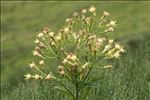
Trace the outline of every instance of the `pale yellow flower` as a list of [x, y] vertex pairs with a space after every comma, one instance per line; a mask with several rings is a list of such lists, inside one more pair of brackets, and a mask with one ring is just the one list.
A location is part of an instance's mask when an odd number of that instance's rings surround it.
[[34, 62], [33, 62], [29, 64], [30, 68], [35, 68], [36, 66]]
[[31, 74], [28, 74], [24, 75], [26, 80], [28, 80], [32, 78]]
[[47, 34], [51, 37], [55, 36], [54, 35], [54, 32], [50, 32]]
[[42, 77], [37, 74], [32, 77], [36, 80], [38, 80], [42, 78]]
[[40, 42], [37, 38], [34, 42], [34, 43], [38, 44]]
[[116, 58], [120, 57], [120, 53], [118, 52], [117, 52], [112, 56]]
[[46, 80], [50, 80], [54, 78], [51, 74], [48, 74], [45, 78]]
[[82, 13], [84, 14], [88, 11], [86, 9], [82, 9]]
[[106, 11], [104, 11], [103, 14], [105, 16], [109, 16], [110, 14]]
[[64, 64], [65, 64], [69, 61], [66, 59], [65, 59], [61, 62]]
[[115, 44], [115, 48], [117, 49], [121, 49], [121, 45], [117, 44]]
[[110, 39], [109, 42], [109, 44], [112, 44], [114, 40]]
[[64, 28], [64, 32], [67, 33], [69, 32], [69, 28], [65, 27], [67, 28]]
[[44, 34], [42, 33], [38, 33], [37, 37], [39, 37], [39, 38], [44, 36]]
[[89, 12], [94, 13], [96, 10], [97, 9], [93, 6], [92, 5], [89, 9]]
[[43, 66], [44, 64], [44, 60], [40, 60], [39, 62], [40, 63], [38, 64]]
[[55, 37], [56, 41], [60, 41], [61, 40], [61, 36], [59, 35]]

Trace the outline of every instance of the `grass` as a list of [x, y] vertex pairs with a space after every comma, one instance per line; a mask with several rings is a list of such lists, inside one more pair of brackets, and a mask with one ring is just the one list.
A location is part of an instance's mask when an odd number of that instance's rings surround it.
[[[87, 7], [92, 4], [96, 6], [99, 14], [101, 14], [103, 10], [109, 11], [113, 17], [112, 19], [116, 19], [118, 23], [116, 30], [113, 34], [110, 34], [110, 37], [114, 37], [115, 39], [120, 40], [125, 44], [127, 48], [127, 52], [122, 58], [122, 59], [114, 63], [115, 67], [112, 71], [97, 71], [95, 75], [101, 75], [102, 79], [91, 88], [87, 94], [83, 95], [84, 100], [90, 100], [94, 98], [94, 100], [148, 100], [149, 96], [150, 77], [148, 65], [150, 64], [148, 60], [150, 55], [150, 40], [149, 42], [150, 34], [150, 19], [150, 2], [112, 2], [91, 2], [72, 2], [63, 1], [55, 2], [44, 2], [36, 1], [38, 2], [8, 1], [2, 1], [1, 4], [1, 87], [3, 95], [2, 96], [2, 100], [69, 100], [60, 93], [55, 91], [50, 90], [50, 85], [46, 83], [40, 83], [35, 85], [35, 82], [31, 83], [19, 82], [22, 80], [24, 73], [26, 73], [28, 69], [26, 67], [28, 63], [32, 59], [31, 55], [31, 51], [34, 45], [33, 41], [35, 33], [44, 27], [49, 27], [55, 30], [61, 27], [64, 22], [64, 20], [74, 12], [79, 10], [84, 7]], [[6, 84], [10, 84], [10, 86], [6, 86]], [[38, 88], [45, 88], [41, 89]]]

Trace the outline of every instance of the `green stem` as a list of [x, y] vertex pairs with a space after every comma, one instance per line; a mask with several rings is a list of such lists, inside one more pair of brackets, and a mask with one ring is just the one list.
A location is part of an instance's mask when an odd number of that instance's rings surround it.
[[76, 100], [79, 100], [79, 93], [78, 82], [76, 82]]
[[64, 87], [71, 96], [72, 96], [73, 100], [76, 100], [74, 96], [70, 90], [62, 83], [56, 80], [55, 81]]

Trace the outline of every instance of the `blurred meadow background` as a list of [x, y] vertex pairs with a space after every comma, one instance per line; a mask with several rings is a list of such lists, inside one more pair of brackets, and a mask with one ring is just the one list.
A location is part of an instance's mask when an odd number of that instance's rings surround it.
[[[32, 51], [34, 47], [34, 41], [36, 33], [45, 27], [56, 30], [63, 26], [64, 22], [67, 17], [72, 15], [73, 12], [81, 10], [82, 8], [86, 8], [93, 4], [97, 9], [97, 16], [100, 16], [104, 10], [110, 12], [112, 19], [117, 20], [117, 26], [114, 32], [110, 34], [110, 36], [122, 42], [125, 45], [127, 53], [119, 60], [114, 63], [114, 67], [112, 71], [105, 71], [98, 74], [103, 76], [103, 79], [96, 84], [96, 88], [95, 92], [88, 92], [92, 94], [88, 94], [82, 97], [86, 100], [146, 100], [150, 100], [150, 2], [142, 1], [128, 1], [124, 2], [118, 1], [103, 1], [99, 2], [85, 1], [59, 1], [55, 2], [45, 1], [1, 1], [1, 99], [4, 100], [69, 100], [58, 93], [55, 93], [60, 97], [48, 94], [52, 94], [50, 90], [44, 91], [40, 91], [36, 90], [37, 86], [31, 86], [25, 83], [23, 75], [30, 69], [27, 66], [32, 59]], [[44, 85], [48, 87], [48, 84]]]

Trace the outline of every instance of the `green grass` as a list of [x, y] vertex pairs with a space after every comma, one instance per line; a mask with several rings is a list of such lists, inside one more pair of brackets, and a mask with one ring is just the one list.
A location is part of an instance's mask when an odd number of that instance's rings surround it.
[[[109, 11], [111, 13], [112, 19], [116, 19], [118, 23], [115, 31], [109, 36], [121, 41], [125, 44], [127, 48], [127, 52], [122, 58], [122, 59], [114, 63], [117, 66], [111, 71], [97, 71], [97, 75], [101, 75], [102, 79], [97, 83], [93, 84], [97, 86], [92, 88], [88, 94], [83, 96], [84, 99], [90, 100], [94, 97], [94, 100], [148, 100], [149, 96], [149, 91], [148, 82], [150, 79], [149, 68], [148, 68], [150, 64], [148, 60], [150, 55], [150, 40], [149, 42], [150, 34], [150, 2], [116, 2], [118, 1], [106, 2], [102, 1], [102, 2], [68, 2], [69, 1], [61, 2], [63, 1], [55, 2], [34, 2], [6, 1], [2, 1], [1, 4], [1, 88], [3, 93], [2, 100], [63, 100], [63, 95], [54, 91], [50, 91], [48, 83], [43, 90], [37, 91], [38, 88], [42, 88], [42, 86], [34, 86], [35, 83], [27, 83], [27, 84], [20, 82], [23, 78], [24, 73], [28, 71], [27, 65], [32, 59], [31, 51], [34, 45], [33, 41], [35, 33], [45, 27], [51, 28], [55, 30], [60, 28], [64, 24], [64, 20], [74, 12], [79, 10], [84, 7], [87, 7], [92, 4], [96, 6], [99, 16], [103, 10]], [[10, 84], [10, 87], [5, 85]], [[21, 85], [15, 85], [19, 83]]]

